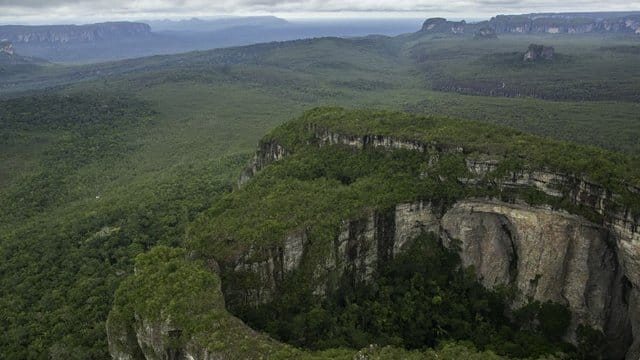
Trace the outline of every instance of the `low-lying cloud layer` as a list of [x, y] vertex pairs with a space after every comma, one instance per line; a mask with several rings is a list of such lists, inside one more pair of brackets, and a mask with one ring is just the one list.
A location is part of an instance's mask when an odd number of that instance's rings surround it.
[[414, 13], [418, 15], [450, 15], [454, 17], [479, 17], [502, 13], [512, 13], [568, 11], [615, 11], [640, 10], [640, 1], [612, 0], [606, 2], [590, 0], [567, 0], [563, 1], [551, 0], [531, 1], [525, 0], [336, 0], [157, 0], [0, 0], [0, 21], [7, 22], [10, 18], [17, 22], [30, 19], [81, 18], [97, 18], [176, 17], [224, 14], [292, 14], [293, 16], [301, 14], [311, 15], [318, 14], [372, 12], [379, 14], [391, 14]]

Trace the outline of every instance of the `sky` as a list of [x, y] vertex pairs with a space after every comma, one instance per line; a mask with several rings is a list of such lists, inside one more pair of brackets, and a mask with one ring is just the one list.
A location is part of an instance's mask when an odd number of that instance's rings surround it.
[[438, 16], [459, 19], [477, 19], [488, 18], [497, 14], [512, 14], [537, 12], [592, 11], [619, 11], [640, 10], [640, 0], [542, 0], [538, 1], [522, 0], [0, 0], [0, 24], [19, 23], [85, 23], [110, 20], [171, 19], [225, 15], [273, 15], [289, 19], [302, 18], [365, 17], [381, 18], [386, 17], [399, 17], [424, 18]]

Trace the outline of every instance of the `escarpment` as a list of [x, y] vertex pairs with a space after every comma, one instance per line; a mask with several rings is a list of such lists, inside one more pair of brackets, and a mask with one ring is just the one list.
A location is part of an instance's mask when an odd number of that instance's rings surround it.
[[613, 33], [640, 34], [640, 17], [638, 13], [612, 14], [608, 17], [591, 13], [576, 14], [566, 13], [564, 14], [535, 14], [513, 15], [498, 15], [489, 20], [475, 23], [467, 23], [463, 21], [449, 21], [443, 18], [432, 18], [425, 21], [421, 31], [429, 33], [462, 34], [473, 34], [487, 29], [493, 34], [522, 34], [541, 33], [556, 34]]
[[36, 26], [10, 25], [0, 26], [0, 39], [6, 39], [16, 44], [27, 44], [31, 43], [50, 44], [62, 44], [78, 42], [88, 42], [145, 36], [151, 35], [151, 29], [149, 25], [141, 23], [123, 22], [111, 22], [109, 23], [103, 23], [83, 25], [58, 25]]
[[[381, 266], [405, 250], [417, 236], [423, 233], [435, 233], [444, 244], [459, 252], [464, 266], [473, 267], [479, 280], [488, 288], [513, 287], [517, 294], [511, 306], [514, 310], [531, 300], [550, 301], [567, 306], [573, 316], [565, 339], [575, 343], [578, 325], [586, 325], [604, 332], [610, 350], [606, 355], [612, 359], [637, 359], [639, 355], [640, 314], [640, 219], [631, 206], [637, 203], [638, 188], [623, 182], [621, 186], [632, 196], [630, 200], [582, 174], [562, 170], [556, 167], [533, 164], [512, 167], [506, 165], [510, 158], [489, 153], [479, 153], [475, 147], [448, 141], [426, 141], [418, 138], [362, 131], [334, 130], [335, 126], [307, 120], [302, 129], [305, 146], [316, 148], [338, 147], [361, 153], [370, 149], [419, 153], [426, 165], [419, 177], [426, 180], [435, 177], [444, 182], [453, 182], [466, 189], [493, 189], [485, 192], [480, 191], [449, 200], [420, 197], [408, 202], [399, 202], [390, 207], [363, 210], [360, 215], [344, 219], [324, 243], [319, 255], [318, 238], [305, 227], [294, 229], [274, 246], [252, 246], [223, 262], [221, 266], [231, 279], [254, 279], [248, 282], [231, 281], [225, 285], [225, 294], [232, 305], [253, 306], [271, 301], [278, 292], [285, 291], [288, 279], [299, 275], [310, 281], [316, 295], [322, 296], [335, 290], [338, 281], [345, 278], [353, 284], [370, 281]], [[296, 153], [300, 147], [271, 135], [261, 143], [255, 159], [240, 179], [243, 184], [261, 170]], [[461, 158], [466, 171], [463, 176], [447, 177], [431, 169], [448, 156]], [[541, 195], [535, 201], [524, 196], [529, 190]]]

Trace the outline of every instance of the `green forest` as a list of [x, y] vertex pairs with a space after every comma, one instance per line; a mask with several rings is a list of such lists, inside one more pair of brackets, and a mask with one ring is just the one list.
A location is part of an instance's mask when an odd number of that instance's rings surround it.
[[[372, 359], [405, 359], [596, 358], [606, 352], [600, 331], [586, 327], [579, 329], [577, 346], [563, 342], [568, 310], [555, 304], [533, 302], [509, 317], [501, 310], [512, 294], [508, 288], [492, 292], [481, 287], [469, 270], [459, 268], [459, 259], [427, 235], [416, 240], [416, 250], [387, 264], [373, 283], [356, 285], [343, 278], [335, 295], [311, 301], [305, 285], [260, 307], [246, 307], [226, 291], [243, 283], [226, 272], [217, 277], [199, 262], [208, 255], [221, 263], [256, 244], [268, 247], [282, 240], [291, 229], [306, 227], [316, 239], [328, 239], [341, 221], [359, 216], [365, 211], [382, 211], [400, 202], [429, 198], [445, 206], [465, 197], [481, 196], [546, 205], [602, 222], [602, 215], [535, 191], [502, 192], [490, 183], [468, 188], [454, 179], [468, 175], [462, 156], [444, 155], [435, 166], [416, 152], [371, 150], [355, 153], [349, 148], [308, 146], [308, 125], [319, 125], [352, 135], [374, 134], [464, 147], [464, 156], [487, 154], [502, 161], [503, 170], [544, 167], [585, 176], [615, 192], [624, 206], [639, 212], [640, 202], [633, 186], [640, 185], [639, 67], [636, 56], [637, 39], [596, 35], [575, 37], [506, 35], [495, 41], [478, 42], [469, 37], [415, 33], [396, 37], [326, 38], [292, 41], [86, 65], [37, 65], [0, 71], [0, 330], [0, 359], [108, 359], [107, 320], [121, 308], [123, 323], [149, 303], [156, 305], [182, 291], [190, 302], [176, 303], [174, 310], [196, 309], [204, 316], [184, 325], [199, 335], [220, 320], [247, 334], [247, 342], [232, 345], [253, 351], [259, 342], [273, 358], [353, 358], [357, 353]], [[293, 155], [266, 168], [238, 191], [236, 181], [261, 141], [280, 141]], [[531, 41], [555, 46], [560, 55], [558, 63], [523, 65], [515, 60]], [[494, 94], [481, 91], [450, 91], [438, 86], [443, 83], [502, 83], [505, 79], [513, 90], [535, 89], [535, 94]], [[225, 334], [211, 339], [214, 349], [233, 343]], [[220, 286], [224, 294], [200, 303], [207, 291]], [[326, 250], [318, 240], [316, 261]], [[260, 332], [247, 330], [236, 316]], [[420, 180], [424, 171], [438, 176]], [[215, 299], [227, 301], [226, 311]]]

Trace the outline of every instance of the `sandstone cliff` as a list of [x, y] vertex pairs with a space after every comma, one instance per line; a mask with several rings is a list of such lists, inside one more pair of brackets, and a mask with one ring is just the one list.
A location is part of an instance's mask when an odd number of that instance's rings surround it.
[[591, 14], [539, 14], [517, 15], [499, 15], [487, 21], [476, 23], [471, 23], [451, 21], [441, 18], [434, 18], [426, 20], [422, 28], [423, 32], [459, 34], [473, 34], [484, 28], [491, 29], [497, 34], [512, 33], [520, 34], [535, 33], [547, 33], [552, 34], [565, 33], [569, 34], [592, 33], [615, 33], [640, 34], [640, 17], [637, 13], [619, 14], [604, 14], [596, 17], [597, 13]]
[[[488, 288], [503, 285], [516, 287], [518, 295], [512, 306], [516, 308], [530, 300], [551, 301], [566, 305], [573, 314], [567, 341], [575, 341], [575, 329], [582, 323], [603, 331], [611, 348], [616, 350], [608, 355], [613, 359], [637, 359], [639, 355], [640, 311], [640, 219], [618, 201], [617, 196], [607, 189], [582, 177], [542, 169], [514, 171], [506, 174], [499, 173], [499, 162], [468, 157], [466, 163], [471, 177], [457, 179], [471, 187], [486, 181], [495, 181], [501, 189], [530, 188], [538, 190], [553, 198], [567, 199], [575, 206], [600, 215], [597, 219], [587, 219], [583, 213], [530, 204], [523, 201], [507, 202], [492, 198], [469, 198], [450, 205], [424, 200], [399, 204], [385, 211], [371, 211], [356, 219], [346, 219], [333, 242], [332, 248], [310, 274], [320, 295], [331, 289], [334, 279], [341, 276], [351, 277], [355, 281], [367, 281], [375, 272], [376, 268], [400, 252], [418, 235], [424, 232], [436, 233], [444, 243], [458, 245], [464, 266], [473, 266], [478, 277]], [[232, 297], [254, 304], [268, 302], [287, 274], [297, 270], [305, 260], [310, 245], [307, 234], [303, 230], [290, 234], [279, 247], [273, 248], [266, 257], [256, 257], [252, 249], [227, 266], [227, 271], [256, 274], [260, 280], [254, 288], [227, 288]], [[461, 146], [436, 144], [378, 135], [353, 135], [336, 133], [310, 124], [309, 130], [318, 146], [340, 145], [361, 149], [372, 147], [410, 150], [429, 154], [466, 153]], [[243, 174], [242, 183], [269, 164], [283, 159], [290, 151], [273, 139], [262, 143], [253, 162]]]
[[141, 23], [119, 22], [112, 22], [110, 23], [104, 23], [78, 26], [74, 25], [29, 26], [16, 26], [12, 25], [0, 26], [0, 39], [6, 39], [16, 44], [60, 44], [82, 42], [89, 42], [146, 36], [152, 33], [149, 25]]

